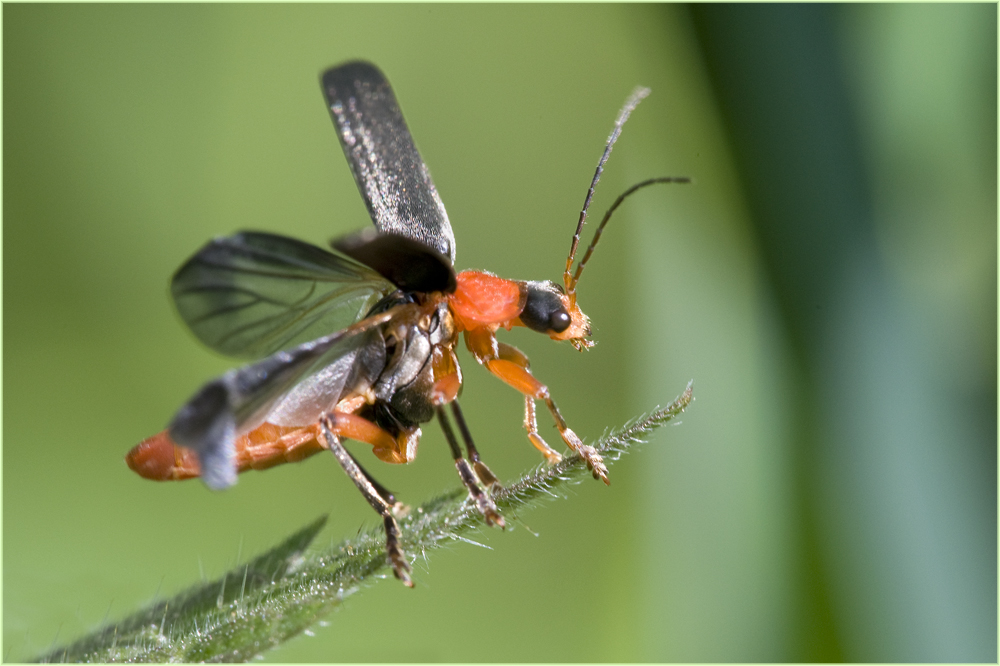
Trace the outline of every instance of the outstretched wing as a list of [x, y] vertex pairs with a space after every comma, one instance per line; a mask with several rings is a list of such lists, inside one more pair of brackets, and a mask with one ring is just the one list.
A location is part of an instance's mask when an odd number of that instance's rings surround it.
[[396, 315], [396, 308], [368, 318], [335, 333], [274, 354], [253, 364], [232, 370], [204, 385], [176, 414], [169, 427], [170, 438], [177, 444], [194, 450], [198, 457], [204, 482], [211, 488], [221, 489], [236, 483], [235, 439], [258, 426], [266, 420], [281, 425], [307, 425], [315, 421], [320, 414], [333, 408], [345, 390], [370, 385], [385, 367], [385, 343], [379, 328]]
[[338, 130], [338, 137], [375, 226], [381, 232], [402, 235], [421, 242], [435, 249], [455, 263], [455, 240], [444, 206], [408, 130], [391, 87], [380, 70], [369, 62], [354, 61], [329, 69], [322, 76], [321, 84], [331, 116]]
[[212, 240], [182, 266], [173, 277], [171, 289], [178, 312], [198, 338], [209, 347], [226, 355], [244, 358], [259, 358], [310, 340], [331, 334], [361, 319], [380, 298], [395, 288], [370, 268], [303, 242], [283, 236], [257, 232], [242, 232], [232, 236]]

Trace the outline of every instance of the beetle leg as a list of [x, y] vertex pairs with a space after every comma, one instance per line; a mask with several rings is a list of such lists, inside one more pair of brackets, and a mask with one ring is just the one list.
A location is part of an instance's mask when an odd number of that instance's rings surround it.
[[435, 406], [451, 403], [452, 411], [467, 449], [468, 459], [472, 464], [478, 478], [488, 489], [498, 484], [498, 480], [488, 467], [481, 461], [470, 432], [457, 402], [457, 398], [462, 382], [461, 370], [453, 349], [442, 345], [434, 348], [433, 365], [435, 381], [432, 388], [432, 401]]
[[336, 423], [331, 413], [322, 415], [319, 422], [321, 435], [326, 441], [327, 446], [374, 510], [382, 516], [386, 535], [386, 551], [388, 560], [393, 569], [394, 575], [410, 588], [414, 586], [409, 574], [412, 569], [400, 544], [401, 532], [392, 512], [392, 503], [383, 496], [367, 474], [358, 464], [342, 444], [338, 435], [334, 434]]
[[534, 398], [526, 394], [525, 399], [525, 409], [524, 426], [528, 434], [529, 441], [544, 455], [548, 464], [553, 465], [561, 461], [562, 457], [558, 452], [550, 447], [538, 433], [536, 410]]
[[432, 401], [434, 405], [446, 404], [455, 400], [460, 392], [462, 384], [462, 374], [454, 349], [441, 345], [436, 345], [433, 351], [432, 362], [434, 381], [431, 391]]
[[370, 444], [376, 457], [385, 462], [400, 464], [412, 462], [416, 455], [420, 432], [419, 428], [407, 429], [402, 430], [398, 437], [393, 437], [390, 433], [360, 415], [333, 411], [326, 415], [331, 421], [331, 430], [342, 437]]
[[472, 464], [478, 478], [488, 489], [495, 486], [499, 487], [499, 481], [488, 467], [480, 460], [478, 452], [474, 444], [472, 437], [457, 401], [451, 402], [452, 412], [467, 448], [468, 457]]
[[[608, 484], [607, 468], [602, 458], [593, 447], [584, 444], [568, 426], [551, 397], [548, 387], [536, 379], [530, 372], [528, 359], [524, 354], [512, 346], [497, 342], [493, 332], [486, 327], [466, 332], [466, 344], [477, 360], [495, 375], [530, 399], [544, 401], [553, 417], [562, 438], [569, 448], [579, 454], [590, 468], [595, 479], [600, 479]], [[537, 425], [530, 423], [526, 407], [526, 428], [529, 428], [529, 438], [536, 447], [545, 452], [536, 442], [535, 437], [544, 445], [544, 441], [537, 434]], [[535, 427], [534, 438], [530, 429], [533, 424]]]
[[[553, 465], [561, 461], [562, 456], [545, 442], [538, 432], [537, 417], [534, 396], [525, 394], [525, 411], [524, 426], [528, 434], [529, 441], [544, 455], [548, 464]], [[530, 373], [530, 363], [528, 357], [518, 349], [510, 345], [498, 342], [497, 347], [499, 359], [510, 361], [522, 367], [526, 372]]]
[[480, 488], [472, 468], [462, 454], [443, 407], [439, 404], [436, 408], [437, 415], [443, 431], [452, 451], [453, 456], [460, 478], [488, 524], [505, 527], [505, 522], [489, 495]]
[[367, 471], [348, 450], [344, 447], [346, 451], [360, 471], [368, 481], [374, 487], [376, 491], [392, 508], [394, 515], [400, 515], [400, 509], [405, 509], [404, 505], [397, 501], [393, 492], [382, 485], [375, 479]]

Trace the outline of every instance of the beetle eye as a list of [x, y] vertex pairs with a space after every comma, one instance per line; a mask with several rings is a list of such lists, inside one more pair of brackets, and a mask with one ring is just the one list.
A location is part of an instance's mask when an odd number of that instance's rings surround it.
[[561, 309], [560, 311], [551, 313], [549, 324], [549, 329], [557, 333], [561, 333], [569, 327], [571, 323], [571, 317], [566, 311]]

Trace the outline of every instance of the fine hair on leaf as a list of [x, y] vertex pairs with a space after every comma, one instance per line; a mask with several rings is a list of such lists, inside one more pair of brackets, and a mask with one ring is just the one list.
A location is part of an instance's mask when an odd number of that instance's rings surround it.
[[[306, 550], [327, 521], [323, 515], [264, 554], [238, 566], [216, 580], [190, 588], [168, 600], [163, 600], [36, 659], [42, 662], [151, 662], [248, 661], [309, 628], [350, 596], [376, 581], [391, 577], [386, 559], [383, 527], [377, 523], [326, 551]], [[466, 535], [485, 526], [482, 518], [465, 489], [454, 489], [415, 507], [399, 520], [404, 550], [423, 559], [435, 548], [459, 541], [470, 541]], [[495, 490], [492, 495], [499, 510], [512, 514], [543, 499], [564, 498], [563, 488], [590, 476], [584, 461], [576, 453], [551, 466], [540, 465], [514, 482]], [[593, 446], [610, 464], [635, 447], [647, 434], [678, 417], [693, 399], [691, 383], [673, 403], [636, 418], [601, 437]]]

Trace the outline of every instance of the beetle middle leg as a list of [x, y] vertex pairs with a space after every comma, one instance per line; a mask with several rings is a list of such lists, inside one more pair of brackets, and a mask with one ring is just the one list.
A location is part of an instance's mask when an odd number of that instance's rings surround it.
[[462, 383], [461, 370], [453, 349], [449, 347], [439, 346], [434, 349], [433, 366], [435, 381], [432, 388], [432, 399], [435, 407], [450, 403], [453, 415], [466, 446], [468, 456], [479, 479], [488, 488], [492, 488], [500, 483], [489, 468], [481, 461], [472, 437], [458, 403], [457, 398]]
[[[505, 527], [504, 519], [499, 513], [495, 504], [486, 492], [478, 485], [476, 475], [469, 463], [462, 455], [461, 450], [455, 437], [449, 421], [442, 405], [437, 405], [436, 410], [441, 427], [450, 446], [460, 478], [488, 524]], [[456, 409], [456, 414], [461, 414]], [[471, 438], [466, 441], [471, 443]]]
[[394, 502], [391, 494], [382, 487], [376, 485], [373, 481], [354, 459], [341, 442], [339, 436], [333, 433], [336, 427], [331, 414], [324, 414], [319, 420], [321, 435], [326, 441], [327, 445], [345, 471], [368, 502], [382, 517], [386, 534], [386, 553], [396, 578], [400, 579], [406, 586], [413, 587], [413, 583], [409, 575], [412, 569], [400, 544], [401, 532], [392, 512]]
[[452, 412], [466, 446], [468, 457], [472, 464], [477, 476], [484, 485], [488, 488], [492, 488], [499, 485], [499, 481], [489, 468], [480, 459], [477, 448], [475, 446], [472, 437], [457, 401], [451, 403]]

